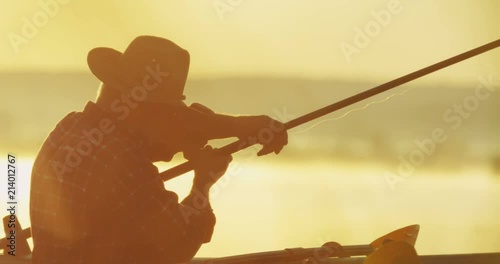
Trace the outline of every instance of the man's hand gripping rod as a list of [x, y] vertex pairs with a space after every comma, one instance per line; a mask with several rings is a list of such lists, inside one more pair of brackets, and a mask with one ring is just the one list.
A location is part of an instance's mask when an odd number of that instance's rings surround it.
[[[342, 100], [294, 119], [284, 124], [286, 129], [290, 129], [320, 117], [338, 110], [388, 90], [439, 70], [478, 55], [485, 52], [496, 48], [500, 46], [500, 39], [497, 40], [442, 61], [429, 66], [388, 82], [360, 93]], [[194, 169], [193, 164], [189, 161], [160, 173], [160, 176], [163, 181], [167, 181], [190, 171]], [[253, 145], [243, 140], [238, 140], [219, 149], [220, 152], [226, 154], [231, 154]]]

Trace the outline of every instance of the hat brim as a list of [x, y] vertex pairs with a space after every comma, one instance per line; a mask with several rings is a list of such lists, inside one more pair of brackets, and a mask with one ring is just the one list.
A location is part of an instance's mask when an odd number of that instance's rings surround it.
[[[103, 47], [93, 48], [88, 54], [87, 59], [88, 65], [92, 73], [101, 81], [108, 86], [121, 92], [118, 88], [122, 87], [141, 86], [142, 84], [128, 78], [121, 63], [121, 59], [122, 53], [111, 48]], [[170, 100], [158, 102], [174, 106], [183, 107], [188, 107], [182, 100]]]

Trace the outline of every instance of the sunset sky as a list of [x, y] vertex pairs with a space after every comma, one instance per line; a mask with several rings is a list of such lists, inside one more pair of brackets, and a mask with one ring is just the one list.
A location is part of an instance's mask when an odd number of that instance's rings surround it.
[[[391, 79], [499, 38], [500, 34], [499, 2], [494, 0], [470, 1], [455, 1], [451, 0], [435, 1], [387, 0], [357, 1], [342, 0], [304, 1], [297, 0], [277, 1], [252, 0], [162, 1], [127, 2], [123, 1], [40, 0], [36, 1], [5, 1], [0, 12], [0, 33], [3, 37], [0, 43], [0, 71], [38, 69], [59, 71], [72, 70], [87, 71], [86, 56], [90, 49], [97, 46], [108, 46], [122, 51], [136, 35], [151, 34], [169, 38], [191, 52], [191, 78], [209, 78], [229, 76], [277, 76], [316, 78], [332, 78], [383, 81]], [[422, 81], [455, 82], [475, 82], [477, 76], [497, 72], [499, 68], [500, 52], [496, 50], [427, 77]], [[356, 46], [355, 38], [368, 33], [362, 44]], [[347, 54], [340, 46], [357, 49], [355, 53]]]
[[[30, 226], [29, 217], [30, 176], [36, 151], [58, 121], [70, 111], [80, 111], [88, 100], [93, 100], [98, 83], [87, 68], [87, 52], [102, 45], [122, 51], [138, 35], [154, 35], [170, 39], [191, 53], [189, 80], [210, 79], [191, 83], [190, 97], [216, 109], [230, 109], [230, 114], [279, 113], [302, 114], [370, 87], [365, 86], [388, 81], [500, 38], [500, 1], [496, 0], [315, 0], [154, 0], [138, 1], [56, 0], [14, 1], [0, 0], [0, 90], [4, 96], [0, 100], [0, 151], [19, 154], [19, 215], [24, 227]], [[233, 163], [241, 167], [241, 173], [230, 174], [212, 198], [218, 219], [218, 225], [212, 242], [201, 249], [198, 256], [221, 256], [300, 246], [313, 247], [332, 240], [345, 244], [366, 244], [375, 238], [396, 228], [417, 223], [423, 226], [417, 250], [424, 254], [500, 252], [500, 159], [498, 110], [500, 91], [483, 101], [473, 96], [479, 77], [500, 80], [500, 50], [498, 48], [412, 82], [418, 89], [399, 88], [348, 108], [291, 132], [285, 155], [271, 156], [254, 161], [256, 151], [250, 150], [235, 155]], [[434, 129], [448, 125], [442, 116], [458, 103], [467, 101], [478, 103], [463, 119], [464, 125], [458, 130], [448, 129], [449, 141], [427, 159], [426, 163], [403, 182], [397, 191], [390, 191], [384, 174], [399, 169], [401, 156], [417, 150], [414, 141], [427, 139]], [[168, 182], [166, 187], [186, 196], [193, 178], [191, 174]], [[166, 170], [172, 163], [158, 165], [161, 171]], [[0, 188], [6, 190], [6, 180], [1, 180]], [[1, 159], [0, 167], [5, 168], [7, 160]], [[275, 80], [260, 77], [284, 77]], [[50, 75], [44, 72], [62, 73]]]

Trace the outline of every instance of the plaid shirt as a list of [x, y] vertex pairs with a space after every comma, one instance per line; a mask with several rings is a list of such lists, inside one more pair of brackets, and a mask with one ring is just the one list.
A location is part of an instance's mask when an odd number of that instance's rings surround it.
[[71, 112], [58, 124], [45, 141], [35, 161], [32, 173], [30, 209], [34, 247], [33, 252], [33, 264], [59, 263], [63, 264], [78, 263], [172, 263], [191, 259], [202, 244], [210, 241], [215, 223], [215, 215], [210, 211], [194, 211], [183, 201], [180, 205], [176, 193], [165, 190], [158, 171], [146, 154], [147, 146], [143, 140], [117, 120], [108, 115], [93, 103], [89, 101], [83, 112]]

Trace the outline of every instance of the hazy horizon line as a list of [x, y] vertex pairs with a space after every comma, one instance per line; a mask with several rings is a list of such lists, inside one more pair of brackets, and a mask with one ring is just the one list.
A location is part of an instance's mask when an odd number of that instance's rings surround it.
[[[268, 75], [264, 74], [246, 75], [236, 74], [226, 74], [219, 76], [188, 76], [187, 81], [209, 81], [222, 80], [227, 81], [250, 80], [252, 79], [257, 80], [300, 81], [319, 82], [334, 82], [338, 83], [361, 84], [379, 85], [385, 83], [378, 80], [361, 80], [350, 77], [343, 78], [335, 77], [322, 78], [318, 77], [306, 77], [294, 75], [272, 74]], [[36, 74], [65, 75], [77, 74], [78, 75], [88, 75], [94, 77], [90, 70], [82, 70], [70, 69], [66, 70], [44, 69], [28, 69], [24, 70], [18, 69], [12, 69], [4, 70], [0, 69], [0, 75]], [[456, 88], [470, 88], [467, 82], [454, 81], [453, 79], [449, 79], [445, 80], [434, 80], [431, 82], [420, 84], [418, 86], [423, 86], [431, 84], [436, 85], [450, 86], [454, 85], [459, 86]], [[412, 84], [413, 81], [406, 84], [404, 85]], [[385, 82], [392, 81], [390, 80], [386, 80]]]

